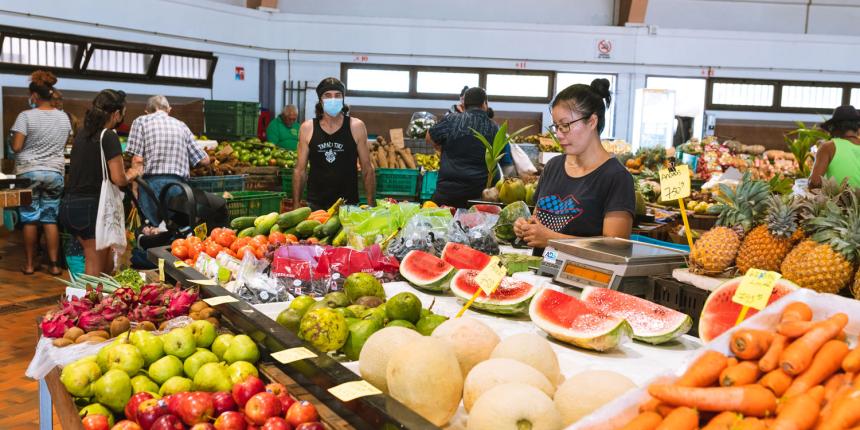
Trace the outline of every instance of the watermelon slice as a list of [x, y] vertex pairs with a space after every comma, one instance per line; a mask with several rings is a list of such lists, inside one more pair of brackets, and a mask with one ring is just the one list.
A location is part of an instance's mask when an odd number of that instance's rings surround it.
[[599, 351], [605, 351], [616, 347], [626, 339], [630, 337], [632, 330], [630, 325], [625, 319], [611, 316], [601, 311], [595, 307], [577, 298], [560, 291], [550, 288], [544, 288], [532, 299], [529, 310], [529, 315], [535, 324], [554, 338], [583, 348]]
[[452, 242], [448, 242], [443, 250], [441, 257], [444, 261], [450, 264], [459, 270], [481, 270], [485, 268], [490, 261], [490, 256], [474, 249], [466, 245]]
[[589, 304], [612, 316], [626, 319], [632, 328], [634, 339], [655, 345], [664, 343], [688, 332], [692, 325], [692, 318], [685, 314], [657, 304], [641, 298], [606, 288], [594, 287], [586, 287], [580, 295], [580, 299]]
[[[743, 277], [737, 277], [724, 283], [709, 295], [705, 303], [699, 320], [698, 333], [702, 341], [709, 342], [734, 326], [742, 307], [731, 300]], [[768, 305], [799, 288], [796, 284], [781, 277], [776, 283]], [[757, 310], [750, 308], [746, 316], [748, 318], [756, 314]]]
[[469, 212], [481, 212], [498, 215], [502, 209], [499, 205], [485, 204], [475, 204], [469, 208]]
[[426, 290], [440, 292], [446, 292], [449, 288], [449, 282], [456, 269], [450, 264], [431, 254], [418, 250], [413, 250], [408, 253], [400, 263], [400, 274], [413, 285]]
[[[482, 291], [470, 307], [493, 313], [505, 315], [514, 315], [527, 313], [529, 302], [539, 289], [535, 286], [522, 280], [506, 277], [498, 288], [489, 297]], [[475, 276], [480, 272], [477, 270], [459, 270], [451, 281], [451, 290], [457, 297], [465, 302], [471, 299], [479, 287], [474, 281]]]

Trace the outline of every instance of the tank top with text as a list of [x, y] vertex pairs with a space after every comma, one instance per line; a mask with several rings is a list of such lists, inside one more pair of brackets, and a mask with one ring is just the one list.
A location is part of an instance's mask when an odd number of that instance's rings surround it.
[[356, 143], [351, 132], [351, 118], [345, 115], [342, 127], [333, 134], [329, 134], [322, 129], [319, 118], [313, 120], [313, 133], [309, 142], [309, 158], [308, 189], [307, 200], [311, 207], [317, 209], [328, 209], [338, 198], [342, 197], [350, 204], [358, 204], [358, 179], [357, 162], [358, 156]]

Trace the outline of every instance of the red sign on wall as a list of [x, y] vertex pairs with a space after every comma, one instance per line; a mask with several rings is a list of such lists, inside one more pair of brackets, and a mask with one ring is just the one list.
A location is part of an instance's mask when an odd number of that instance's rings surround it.
[[241, 81], [245, 81], [245, 71], [244, 67], [240, 66], [236, 66], [235, 69], [235, 76], [234, 74], [235, 80]]

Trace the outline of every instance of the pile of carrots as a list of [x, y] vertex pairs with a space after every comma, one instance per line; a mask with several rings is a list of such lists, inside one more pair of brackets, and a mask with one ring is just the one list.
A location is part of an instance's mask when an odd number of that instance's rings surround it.
[[696, 360], [681, 377], [671, 384], [654, 383], [648, 389], [651, 399], [639, 407], [640, 414], [625, 426], [623, 430], [688, 430], [700, 428], [704, 430], [860, 430], [860, 346], [851, 350], [845, 340], [844, 329], [848, 323], [848, 316], [841, 312], [823, 320], [812, 321], [813, 313], [809, 306], [796, 301], [785, 308], [774, 330], [740, 329], [733, 333], [730, 342], [732, 358], [715, 351], [707, 351]]
[[315, 220], [323, 224], [327, 222], [331, 216], [326, 210], [318, 210], [311, 213], [307, 219], [308, 220]]

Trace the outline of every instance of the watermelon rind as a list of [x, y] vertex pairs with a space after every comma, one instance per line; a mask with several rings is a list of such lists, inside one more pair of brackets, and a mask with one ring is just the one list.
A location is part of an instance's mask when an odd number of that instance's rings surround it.
[[[632, 339], [655, 345], [666, 343], [688, 332], [692, 327], [693, 320], [690, 316], [680, 312], [635, 296], [604, 288], [596, 287], [585, 287], [580, 295], [580, 299], [598, 308], [609, 315], [626, 319], [632, 328]], [[613, 306], [607, 300], [621, 301], [622, 307]]]
[[[539, 289], [539, 288], [527, 282], [510, 278], [506, 278], [504, 282], [515, 282], [529, 284], [531, 287], [525, 295], [509, 300], [503, 300], [493, 299], [482, 294], [478, 296], [471, 306], [472, 308], [500, 315], [521, 315], [528, 312], [530, 302]], [[464, 303], [469, 301], [474, 294], [457, 287], [460, 282], [469, 282], [480, 272], [476, 270], [460, 270], [451, 280], [450, 287], [453, 294]]]
[[[698, 335], [703, 342], [709, 342], [735, 325], [735, 322], [740, 311], [741, 306], [730, 301], [743, 277], [738, 277], [727, 281], [722, 284], [709, 295], [702, 309], [698, 325]], [[798, 285], [784, 278], [779, 278], [776, 283], [774, 289], [774, 293], [768, 305], [800, 288]], [[730, 308], [718, 309], [715, 304], [719, 300], [724, 300]], [[759, 311], [750, 308], [746, 316], [747, 320]], [[777, 295], [778, 289], [781, 295]], [[723, 321], [719, 321], [722, 317]]]
[[[575, 297], [549, 287], [544, 287], [532, 298], [529, 309], [530, 318], [538, 327], [554, 338], [581, 348], [602, 352], [613, 349], [631, 337], [632, 329], [629, 323], [624, 319], [610, 316]], [[590, 331], [578, 330], [571, 327], [563, 327], [558, 324], [543, 317], [538, 309], [543, 300], [552, 297], [561, 298], [561, 295], [568, 296], [565, 300], [571, 299], [577, 301], [583, 306], [589, 309], [592, 314], [590, 321], [599, 318], [604, 320], [603, 326]]]
[[[454, 267], [438, 258], [432, 255], [419, 250], [412, 250], [404, 257], [399, 266], [400, 272], [403, 277], [414, 286], [423, 290], [435, 292], [445, 292], [449, 290], [450, 281], [456, 271]], [[424, 258], [429, 259], [436, 263], [441, 269], [436, 277], [430, 278], [422, 277], [409, 269], [414, 265], [418, 265], [423, 270], [427, 270], [427, 264], [408, 264], [415, 263], [411, 259]]]

